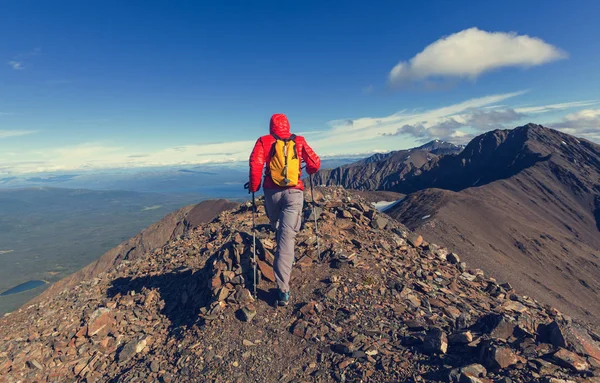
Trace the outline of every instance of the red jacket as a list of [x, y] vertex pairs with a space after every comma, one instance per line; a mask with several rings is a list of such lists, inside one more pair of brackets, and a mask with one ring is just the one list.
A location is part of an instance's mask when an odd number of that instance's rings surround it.
[[[274, 134], [283, 139], [291, 137], [289, 121], [286, 116], [282, 114], [274, 114], [271, 119], [270, 124], [270, 134], [260, 137], [257, 141], [250, 156], [249, 163], [250, 167], [249, 180], [249, 186], [250, 192], [255, 192], [260, 189], [261, 181], [265, 164], [269, 169], [271, 148], [276, 141], [272, 134]], [[302, 136], [297, 136], [295, 140], [297, 151], [306, 166], [307, 174], [314, 174], [320, 169], [320, 159]], [[265, 174], [264, 181], [264, 188], [271, 189], [286, 189], [275, 184], [269, 176]], [[302, 174], [300, 170], [298, 185], [290, 188], [304, 190], [304, 186], [301, 179]]]

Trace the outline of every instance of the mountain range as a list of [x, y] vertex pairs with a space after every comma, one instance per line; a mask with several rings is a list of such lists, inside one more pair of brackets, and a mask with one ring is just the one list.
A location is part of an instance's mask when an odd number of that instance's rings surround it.
[[[296, 265], [292, 275], [292, 304], [285, 308], [276, 308], [273, 264], [276, 241], [259, 197], [256, 222], [251, 202], [207, 201], [174, 212], [80, 271], [56, 283], [28, 304], [0, 319], [0, 381], [163, 382], [435, 382], [508, 383], [513, 382], [600, 383], [600, 210], [600, 145], [531, 123], [510, 130], [497, 130], [475, 137], [465, 148], [438, 141], [414, 149], [378, 155], [319, 174], [313, 196], [305, 192], [304, 221], [297, 239]], [[371, 204], [383, 200], [400, 200], [381, 213]]]
[[402, 182], [407, 175], [416, 173], [429, 162], [438, 160], [440, 156], [461, 152], [462, 147], [443, 141], [435, 140], [414, 149], [394, 151], [387, 153], [377, 154], [354, 163], [331, 169], [322, 170], [314, 175], [314, 184], [323, 186], [338, 185], [349, 189], [362, 190], [393, 190]]

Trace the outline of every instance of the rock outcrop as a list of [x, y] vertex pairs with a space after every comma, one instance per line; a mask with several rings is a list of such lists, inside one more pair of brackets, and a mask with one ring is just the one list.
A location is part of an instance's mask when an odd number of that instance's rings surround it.
[[306, 221], [298, 237], [297, 261], [292, 277], [292, 303], [287, 308], [274, 308], [274, 284], [269, 280], [273, 261], [274, 240], [259, 200], [256, 252], [260, 273], [257, 298], [252, 296], [253, 278], [252, 206], [248, 203], [219, 215], [213, 222], [201, 224], [142, 257], [123, 259], [117, 266], [0, 319], [0, 382], [50, 381], [115, 382], [308, 382], [403, 382], [599, 382], [598, 334], [577, 324], [557, 310], [513, 290], [511, 286], [463, 263], [461, 256], [433, 244], [373, 208], [367, 202], [339, 188], [321, 190], [320, 207], [314, 213], [308, 204], [304, 215], [318, 214], [320, 235], [316, 238], [312, 221]]

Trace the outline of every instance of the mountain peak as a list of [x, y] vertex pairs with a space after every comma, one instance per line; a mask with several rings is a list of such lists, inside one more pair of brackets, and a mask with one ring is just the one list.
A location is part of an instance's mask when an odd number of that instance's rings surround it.
[[423, 150], [431, 152], [435, 154], [452, 154], [458, 152], [464, 147], [460, 145], [456, 145], [452, 143], [437, 139], [435, 139], [424, 144], [411, 150]]
[[550, 129], [538, 124], [532, 122], [530, 122], [526, 124], [521, 126], [516, 127], [513, 129], [506, 129], [509, 130], [539, 130]]
[[[509, 130], [496, 130], [488, 132], [474, 138], [459, 155], [441, 159], [430, 171], [430, 175], [424, 177], [421, 181], [426, 183], [425, 179], [437, 179], [437, 184], [428, 186], [454, 190], [458, 190], [473, 186], [474, 182], [479, 179], [478, 185], [510, 177], [541, 162], [549, 161], [553, 164], [566, 169], [574, 174], [579, 174], [588, 167], [592, 169], [600, 163], [600, 146], [585, 140], [536, 124], [531, 123]], [[424, 183], [420, 183], [419, 188], [423, 187]], [[405, 184], [405, 188], [410, 186]], [[397, 190], [403, 192], [407, 190]]]

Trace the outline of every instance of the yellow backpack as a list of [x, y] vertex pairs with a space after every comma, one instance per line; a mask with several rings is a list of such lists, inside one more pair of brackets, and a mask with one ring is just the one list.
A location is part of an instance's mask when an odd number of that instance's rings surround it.
[[282, 139], [273, 133], [273, 136], [276, 140], [272, 147], [270, 163], [270, 176], [275, 184], [282, 187], [290, 187], [297, 186], [299, 181], [300, 165], [300, 161], [297, 152], [295, 140], [296, 136], [292, 135], [287, 139]]

